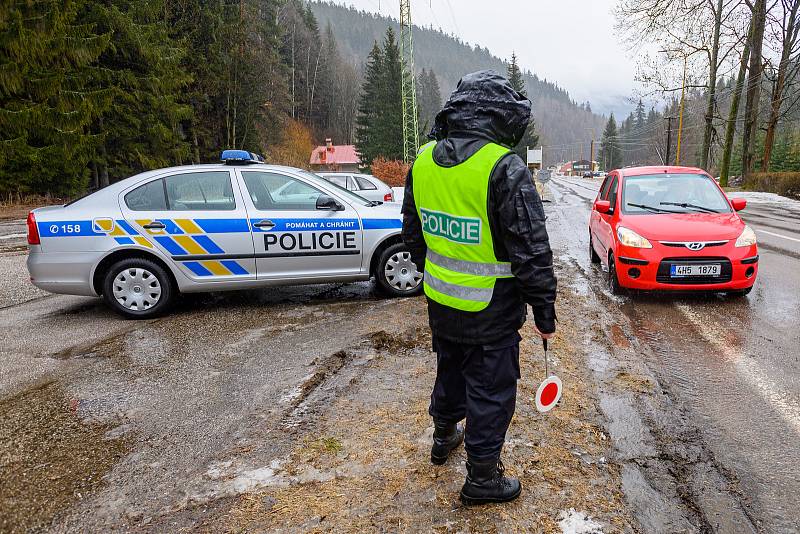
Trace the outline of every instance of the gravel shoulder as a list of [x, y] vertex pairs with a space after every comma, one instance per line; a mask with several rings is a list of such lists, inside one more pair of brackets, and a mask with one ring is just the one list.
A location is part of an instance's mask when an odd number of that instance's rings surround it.
[[[193, 530], [240, 532], [318, 531], [357, 532], [391, 529], [401, 531], [470, 531], [487, 532], [530, 531], [561, 532], [565, 522], [593, 526], [607, 532], [629, 532], [639, 530], [622, 493], [622, 466], [613, 460], [613, 447], [602, 412], [593, 372], [589, 369], [582, 325], [570, 318], [581, 313], [564, 314], [551, 358], [551, 367], [567, 385], [560, 405], [547, 415], [537, 413], [532, 399], [545, 370], [540, 344], [525, 329], [521, 352], [522, 375], [516, 413], [508, 434], [503, 458], [508, 470], [522, 480], [524, 494], [513, 504], [471, 508], [462, 507], [457, 497], [465, 474], [463, 448], [458, 449], [444, 467], [430, 465], [429, 453], [432, 425], [426, 408], [435, 374], [424, 300], [416, 298], [397, 305], [397, 316], [390, 328], [376, 332], [362, 352], [363, 369], [348, 382], [348, 386], [329, 403], [313, 408], [291, 452], [264, 469], [250, 491], [223, 502], [202, 505], [209, 513], [187, 510], [153, 523], [154, 529], [189, 521]], [[560, 294], [560, 310], [582, 308], [582, 297], [568, 288]]]

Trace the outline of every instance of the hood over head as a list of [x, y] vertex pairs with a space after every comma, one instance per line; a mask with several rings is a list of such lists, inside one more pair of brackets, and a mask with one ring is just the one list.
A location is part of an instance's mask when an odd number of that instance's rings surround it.
[[499, 144], [512, 148], [520, 142], [529, 123], [532, 105], [530, 100], [513, 89], [509, 81], [494, 70], [484, 70], [465, 75], [460, 81], [441, 111], [437, 115], [430, 136], [438, 141], [450, 136], [463, 137], [482, 137]]

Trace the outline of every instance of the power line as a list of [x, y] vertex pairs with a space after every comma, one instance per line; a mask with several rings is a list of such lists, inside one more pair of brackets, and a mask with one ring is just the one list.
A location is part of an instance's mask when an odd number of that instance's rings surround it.
[[455, 15], [454, 11], [450, 2], [450, 0], [446, 0], [447, 5], [452, 19], [455, 27], [459, 35], [461, 34], [461, 31], [457, 21]]

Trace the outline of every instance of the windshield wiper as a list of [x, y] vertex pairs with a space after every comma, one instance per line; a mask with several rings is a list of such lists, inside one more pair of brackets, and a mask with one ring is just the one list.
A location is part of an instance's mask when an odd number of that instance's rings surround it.
[[660, 202], [660, 205], [667, 205], [678, 206], [684, 208], [690, 208], [703, 211], [709, 213], [720, 213], [719, 211], [714, 209], [710, 208], [689, 203]]
[[648, 210], [655, 213], [680, 213], [673, 210], [668, 210], [648, 205], [632, 203], [627, 203], [628, 206], [636, 207]]

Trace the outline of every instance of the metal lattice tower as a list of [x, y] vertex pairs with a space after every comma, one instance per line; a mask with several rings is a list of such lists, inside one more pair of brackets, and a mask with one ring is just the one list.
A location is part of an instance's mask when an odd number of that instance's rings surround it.
[[410, 0], [400, 0], [400, 43], [402, 66], [401, 86], [402, 98], [404, 160], [408, 164], [414, 161], [419, 145], [419, 134], [416, 95], [416, 83], [414, 71], [413, 52], [412, 26]]

